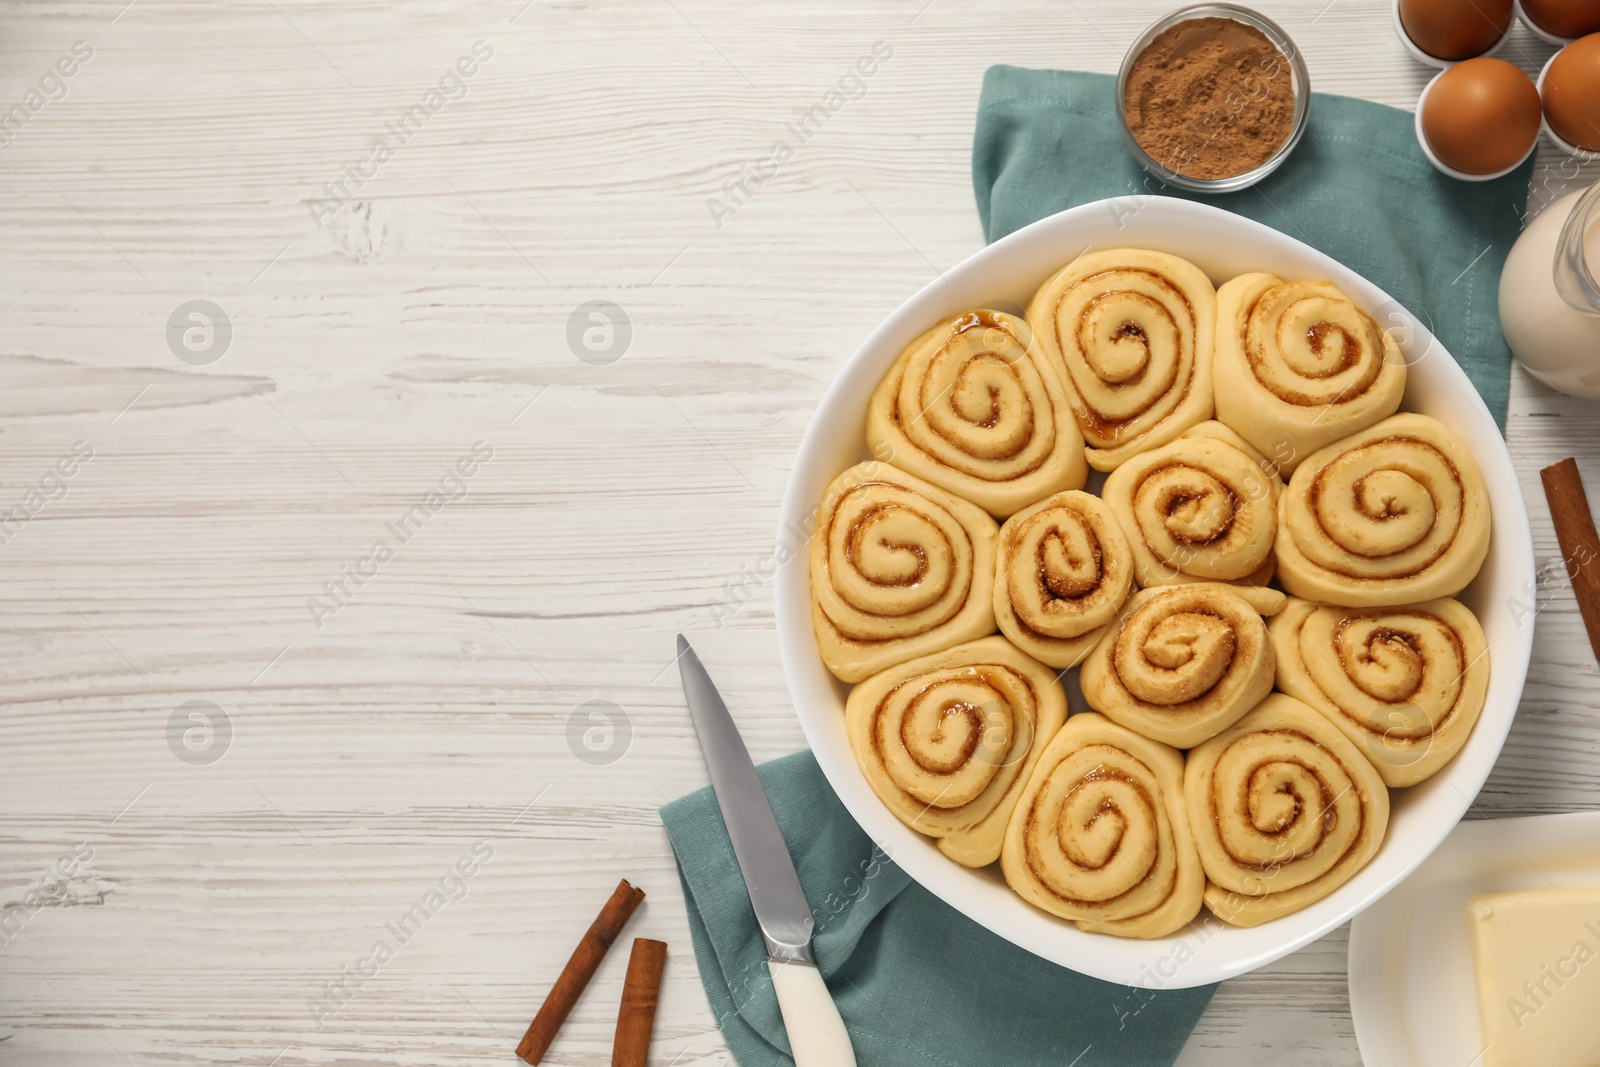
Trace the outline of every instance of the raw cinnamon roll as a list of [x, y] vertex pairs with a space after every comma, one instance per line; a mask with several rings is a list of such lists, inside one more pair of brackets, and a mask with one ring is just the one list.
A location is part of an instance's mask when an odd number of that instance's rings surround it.
[[873, 454], [981, 506], [1000, 519], [1051, 493], [1082, 487], [1087, 474], [1082, 437], [1054, 371], [1047, 367], [1025, 321], [1001, 312], [978, 309], [943, 321], [908, 346], [876, 389], [868, 407], [867, 436]]
[[1021, 649], [1053, 668], [1068, 668], [1080, 662], [1115, 620], [1132, 587], [1133, 555], [1111, 509], [1099, 499], [1082, 491], [1068, 491], [1048, 498], [1013, 515], [1000, 529], [994, 596], [995, 615], [1001, 631]]
[[1217, 292], [1218, 325], [1215, 346], [1215, 404], [1217, 416], [1280, 465], [1287, 475], [1314, 450], [1371, 425], [1399, 409], [1407, 370], [1395, 340], [1330, 281], [1289, 281], [1270, 273], [1249, 273], [1227, 282]]
[[1290, 594], [1319, 602], [1361, 607], [1406, 604], [1456, 595], [1476, 577], [1489, 549], [1490, 521], [1486, 487], [1479, 468], [1461, 439], [1434, 418], [1405, 412], [1309, 455], [1295, 472], [1281, 498], [1276, 550], [1280, 582]]
[[1358, 748], [1326, 718], [1295, 698], [1274, 693], [1231, 727], [1188, 753], [1185, 772], [1185, 794], [1190, 822], [1209, 883], [1204, 902], [1221, 920], [1240, 927], [1254, 926], [1305, 907], [1335, 891], [1371, 860], [1383, 840], [1389, 817], [1389, 797], [1381, 777]]
[[959, 863], [978, 868], [998, 859], [1007, 822], [1041, 750], [1066, 719], [1066, 697], [1053, 673], [996, 635], [892, 667], [857, 686], [846, 700], [846, 727], [857, 762], [875, 793], [908, 827], [938, 839], [940, 850]]
[[813, 620], [822, 660], [837, 677], [848, 682], [859, 681], [888, 666], [992, 633], [997, 523], [982, 509], [890, 465], [869, 460], [844, 472], [830, 484], [821, 503], [810, 555]]
[[1060, 372], [1088, 448], [1088, 464], [1108, 472], [1136, 453], [1171, 441], [1184, 430], [1211, 417], [1213, 409], [1212, 366], [1216, 295], [1209, 278], [1195, 265], [1174, 255], [1139, 249], [1112, 249], [1084, 253], [1043, 284], [1027, 311], [1049, 363]]
[[1367, 755], [1389, 787], [1406, 787], [1426, 779], [1447, 763], [1466, 742], [1484, 705], [1490, 670], [1487, 645], [1480, 624], [1471, 611], [1454, 599], [1439, 599], [1415, 605], [1382, 609], [1340, 608], [1294, 599], [1267, 627], [1276, 651], [1278, 688], [1321, 712]]
[[1102, 494], [1117, 516], [1133, 550], [1137, 580], [1142, 587], [1198, 581], [1240, 581], [1264, 586], [1273, 574], [1271, 555], [1277, 526], [1277, 505], [1281, 482], [1265, 473], [1256, 458], [1217, 437], [1185, 436], [1168, 444], [1133, 457], [1108, 476]]
[[1093, 712], [1073, 715], [1044, 750], [1009, 821], [1001, 861], [1006, 880], [1025, 901], [1077, 924], [1082, 930], [1136, 938], [1160, 938], [1181, 929], [1199, 913], [1205, 880], [1182, 801], [1183, 757], [1175, 748], [1142, 737]]
[[1108, 632], [1083, 663], [1079, 687], [1090, 706], [1123, 726], [1177, 748], [1188, 748], [1225, 729], [1257, 704], [1273, 688], [1274, 655], [1261, 614], [1280, 611], [1285, 598], [1274, 590], [1209, 583], [1175, 585], [1143, 590], [1129, 599], [1118, 625]]

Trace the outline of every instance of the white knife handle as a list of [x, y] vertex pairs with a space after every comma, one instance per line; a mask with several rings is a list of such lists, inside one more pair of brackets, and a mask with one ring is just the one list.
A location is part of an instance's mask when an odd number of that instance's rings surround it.
[[812, 964], [768, 959], [769, 966], [796, 1067], [856, 1067], [856, 1060], [850, 1040], [839, 1012], [816, 966]]

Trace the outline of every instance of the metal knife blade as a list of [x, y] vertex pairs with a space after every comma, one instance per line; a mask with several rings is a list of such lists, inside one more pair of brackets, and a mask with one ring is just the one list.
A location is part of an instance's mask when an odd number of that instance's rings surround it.
[[681, 680], [717, 801], [771, 959], [813, 962], [810, 944], [815, 921], [767, 798], [745, 744], [711, 678], [687, 640], [680, 633], [677, 642]]

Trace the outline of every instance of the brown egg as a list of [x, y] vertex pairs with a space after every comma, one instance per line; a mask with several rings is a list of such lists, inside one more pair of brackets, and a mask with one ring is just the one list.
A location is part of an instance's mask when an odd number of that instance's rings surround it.
[[1421, 106], [1421, 131], [1429, 147], [1444, 165], [1467, 174], [1488, 174], [1507, 169], [1523, 159], [1536, 140], [1540, 129], [1540, 97], [1530, 78], [1516, 66], [1499, 58], [1482, 57], [1466, 60], [1442, 72], [1430, 85]]
[[1554, 132], [1572, 145], [1588, 151], [1600, 151], [1600, 33], [1593, 33], [1569, 44], [1558, 53], [1545, 73], [1543, 87], [1544, 116]]
[[1512, 0], [1399, 0], [1400, 20], [1405, 33], [1419, 49], [1437, 58], [1454, 61], [1478, 56], [1490, 49], [1504, 33], [1513, 18]]
[[1522, 9], [1527, 18], [1539, 28], [1555, 36], [1573, 38], [1600, 31], [1600, 0], [1523, 0]]

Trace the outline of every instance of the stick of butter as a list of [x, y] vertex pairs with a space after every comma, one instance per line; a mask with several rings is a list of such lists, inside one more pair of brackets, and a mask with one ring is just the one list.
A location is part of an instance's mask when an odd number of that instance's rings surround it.
[[1600, 888], [1554, 888], [1478, 896], [1470, 902], [1477, 987], [1486, 1067], [1600, 1067]]

